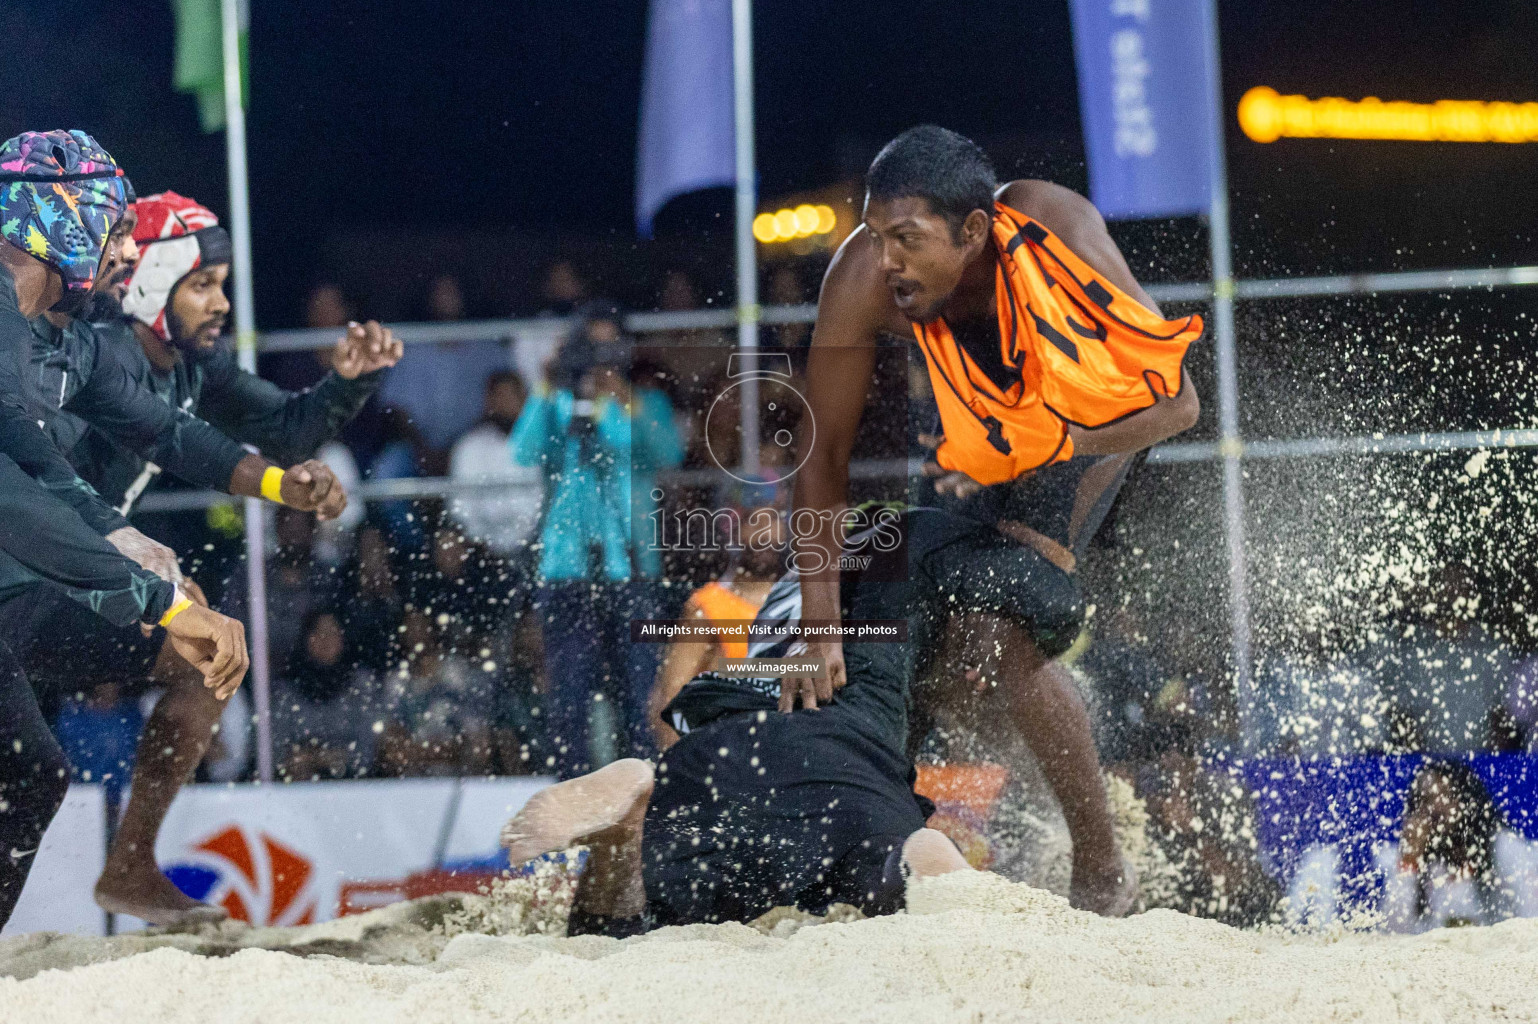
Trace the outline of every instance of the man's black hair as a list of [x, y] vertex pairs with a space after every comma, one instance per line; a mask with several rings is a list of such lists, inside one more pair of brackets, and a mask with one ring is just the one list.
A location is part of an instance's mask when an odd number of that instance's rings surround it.
[[491, 372], [487, 377], [485, 383], [485, 391], [488, 395], [498, 387], [505, 383], [513, 383], [522, 389], [526, 389], [526, 384], [521, 373], [512, 369], [503, 369]]
[[905, 131], [886, 145], [873, 160], [866, 177], [867, 200], [884, 200], [911, 197], [925, 198], [935, 212], [947, 220], [954, 236], [958, 234], [962, 223], [972, 210], [980, 209], [991, 215], [998, 182], [994, 169], [982, 149], [973, 141], [950, 130], [934, 125], [921, 125]]

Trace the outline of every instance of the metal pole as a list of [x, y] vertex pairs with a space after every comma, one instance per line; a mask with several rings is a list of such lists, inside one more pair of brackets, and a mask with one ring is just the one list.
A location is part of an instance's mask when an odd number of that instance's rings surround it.
[[1241, 738], [1248, 753], [1253, 718], [1254, 692], [1246, 560], [1242, 458], [1243, 450], [1238, 417], [1239, 405], [1228, 189], [1224, 148], [1224, 108], [1220, 62], [1219, 23], [1216, 0], [1209, 0], [1208, 79], [1209, 103], [1216, 119], [1209, 153], [1211, 185], [1209, 223], [1213, 285], [1213, 325], [1218, 386], [1219, 452], [1222, 460], [1224, 520], [1229, 568], [1229, 602], [1231, 626], [1231, 648]]
[[752, 0], [732, 0], [733, 32], [733, 72], [736, 198], [735, 207], [738, 347], [742, 372], [748, 374], [740, 388], [741, 464], [745, 475], [759, 472], [759, 389], [757, 375], [758, 326], [760, 317], [757, 290], [756, 241], [751, 231], [756, 208], [756, 163], [754, 135], [753, 57], [752, 38]]
[[[222, 0], [222, 37], [231, 234], [233, 247], [234, 315], [240, 368], [255, 372], [256, 338], [254, 317], [247, 156], [239, 42], [241, 23], [240, 0]], [[262, 782], [273, 782], [274, 772], [271, 726], [270, 676], [265, 575], [264, 511], [262, 501], [248, 498], [245, 503], [249, 630], [253, 700], [256, 720], [258, 776]]]

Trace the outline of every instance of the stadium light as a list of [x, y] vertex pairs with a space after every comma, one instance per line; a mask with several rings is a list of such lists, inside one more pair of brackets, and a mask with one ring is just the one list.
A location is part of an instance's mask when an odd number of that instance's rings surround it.
[[1523, 103], [1446, 100], [1427, 103], [1382, 100], [1371, 96], [1356, 102], [1332, 96], [1313, 100], [1301, 95], [1282, 95], [1270, 87], [1252, 87], [1241, 99], [1237, 111], [1240, 128], [1253, 142], [1270, 143], [1282, 137], [1426, 141], [1519, 143], [1538, 142], [1538, 102]]
[[837, 215], [830, 205], [823, 204], [801, 204], [793, 208], [783, 208], [773, 212], [764, 212], [757, 215], [752, 224], [754, 237], [761, 243], [769, 244], [832, 234], [837, 225]]

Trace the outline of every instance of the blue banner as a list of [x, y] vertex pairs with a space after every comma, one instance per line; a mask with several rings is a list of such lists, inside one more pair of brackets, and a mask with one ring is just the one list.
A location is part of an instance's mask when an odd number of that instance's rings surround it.
[[1219, 115], [1209, 95], [1208, 71], [1215, 52], [1210, 7], [1213, 0], [1071, 0], [1083, 127], [1092, 200], [1106, 218], [1152, 218], [1202, 213], [1210, 206], [1211, 148], [1221, 143]]
[[[1380, 843], [1397, 842], [1402, 828], [1406, 798], [1416, 772], [1427, 759], [1419, 754], [1304, 761], [1260, 759], [1241, 766], [1252, 795], [1259, 841], [1269, 867], [1280, 882], [1288, 883], [1305, 853], [1316, 846], [1337, 846], [1345, 899], [1363, 906], [1375, 905], [1383, 879], [1374, 875], [1374, 850]], [[1470, 765], [1505, 818], [1506, 826], [1529, 839], [1538, 840], [1538, 756], [1482, 753], [1460, 758]]]
[[647, 34], [637, 161], [636, 200], [637, 230], [642, 237], [651, 237], [653, 217], [670, 198], [702, 188], [735, 183], [735, 160], [731, 0], [652, 0]]

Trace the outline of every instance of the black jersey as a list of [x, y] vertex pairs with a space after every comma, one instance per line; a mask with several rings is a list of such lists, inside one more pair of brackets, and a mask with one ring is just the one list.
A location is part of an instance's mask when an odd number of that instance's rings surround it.
[[[900, 513], [882, 535], [879, 526], [849, 537], [840, 587], [843, 621], [906, 619], [909, 628], [906, 642], [854, 641], [843, 644], [847, 682], [833, 700], [857, 712], [874, 735], [896, 752], [906, 750], [912, 682], [938, 651], [945, 622], [955, 614], [973, 611], [997, 613], [1017, 621], [1046, 655], [1055, 656], [1070, 646], [1082, 623], [1082, 603], [1075, 581], [1032, 549], [1010, 540], [992, 527], [937, 509], [917, 508]], [[736, 678], [706, 672], [685, 686], [664, 711], [664, 719], [682, 734], [727, 714], [776, 708], [779, 694], [778, 678]], [[800, 580], [792, 573], [774, 584], [755, 621], [756, 640], [749, 645], [750, 658], [793, 658], [803, 647], [787, 626], [801, 618]]]
[[[226, 341], [195, 357], [180, 356], [171, 371], [160, 371], [151, 364], [128, 321], [119, 319], [91, 325], [100, 349], [120, 365], [139, 391], [156, 396], [164, 406], [204, 421], [233, 440], [250, 444], [276, 464], [291, 465], [311, 457], [352, 419], [381, 385], [386, 371], [380, 370], [349, 380], [332, 372], [311, 388], [293, 393], [240, 368], [234, 348]], [[83, 479], [91, 483], [105, 499], [126, 512], [159, 469], [182, 475], [150, 454], [128, 447], [85, 417], [65, 409], [49, 420], [49, 432]]]
[[20, 313], [11, 276], [0, 269], [0, 567], [61, 588], [99, 614], [119, 624], [158, 619], [173, 601], [174, 588], [115, 551], [102, 537], [127, 523], [78, 477], [41, 429], [37, 418], [28, 359], [32, 335], [30, 323]]

